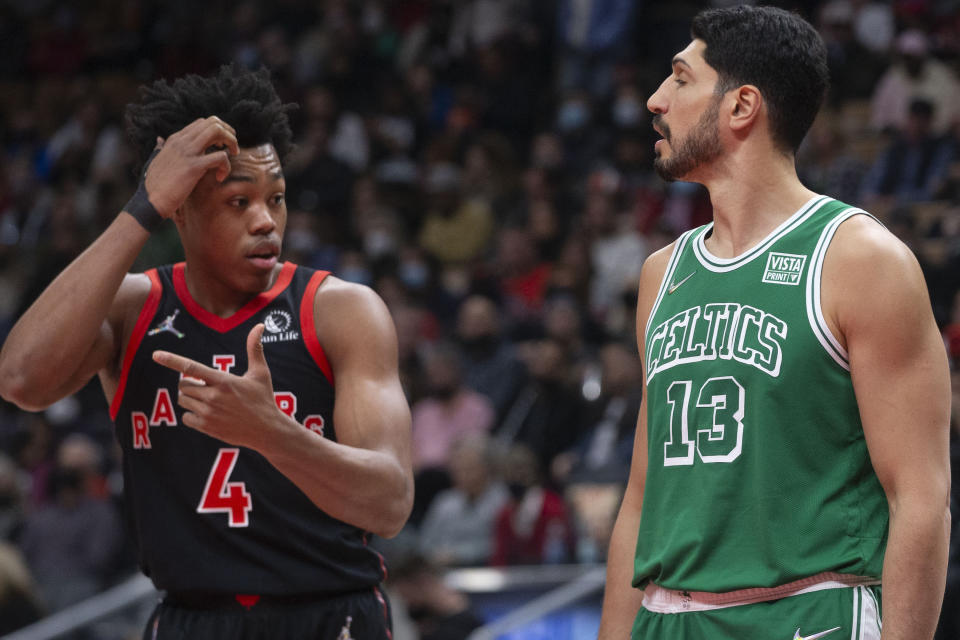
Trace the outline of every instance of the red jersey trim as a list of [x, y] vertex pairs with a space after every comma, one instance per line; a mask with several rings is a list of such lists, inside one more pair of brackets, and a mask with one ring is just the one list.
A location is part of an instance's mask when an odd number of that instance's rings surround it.
[[306, 347], [316, 363], [332, 385], [334, 385], [334, 377], [332, 369], [318, 338], [316, 331], [314, 305], [316, 292], [320, 285], [329, 274], [329, 271], [318, 271], [313, 274], [307, 285], [301, 301], [300, 310], [300, 318], [301, 330]]
[[126, 349], [119, 380], [110, 408], [111, 419], [115, 420], [121, 404], [130, 368], [144, 336], [158, 308], [162, 295], [162, 286], [156, 269], [151, 269], [145, 273], [151, 281], [151, 288], [138, 317]]
[[296, 269], [296, 265], [290, 262], [285, 262], [274, 285], [268, 290], [258, 294], [232, 315], [226, 318], [222, 318], [206, 310], [192, 297], [187, 286], [185, 278], [185, 263], [181, 262], [174, 265], [173, 270], [173, 281], [176, 294], [188, 313], [199, 322], [212, 329], [221, 333], [225, 333], [237, 327], [266, 306], [280, 294], [290, 283]]

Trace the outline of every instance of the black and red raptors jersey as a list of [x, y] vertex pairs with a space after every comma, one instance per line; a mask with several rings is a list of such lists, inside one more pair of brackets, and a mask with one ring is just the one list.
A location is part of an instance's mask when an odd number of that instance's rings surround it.
[[314, 329], [314, 294], [328, 272], [315, 271], [285, 262], [274, 287], [254, 298], [230, 318], [221, 318], [200, 307], [187, 290], [184, 263], [147, 271], [153, 285], [126, 349], [121, 375], [111, 411], [123, 453], [125, 491], [129, 516], [138, 545], [141, 568], [160, 590], [286, 595], [291, 594], [330, 594], [366, 588], [378, 584], [386, 574], [380, 555], [367, 546], [367, 532], [326, 515], [258, 452], [223, 442], [183, 425], [177, 400], [179, 373], [152, 362], [151, 352], [162, 349], [241, 376], [247, 368], [246, 338], [256, 323], [264, 322], [263, 346], [272, 377], [277, 406], [305, 427], [333, 440], [334, 377]]

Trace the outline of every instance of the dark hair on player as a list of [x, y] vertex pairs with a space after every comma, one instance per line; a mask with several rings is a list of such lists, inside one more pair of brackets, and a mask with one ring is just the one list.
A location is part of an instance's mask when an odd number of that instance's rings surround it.
[[829, 82], [825, 45], [816, 30], [800, 16], [775, 7], [739, 6], [702, 11], [693, 20], [691, 30], [692, 36], [705, 42], [704, 60], [719, 74], [717, 92], [722, 93], [749, 83], [758, 88], [768, 106], [771, 134], [778, 147], [795, 153], [806, 133], [812, 124], [824, 99]]
[[236, 130], [240, 148], [249, 148], [268, 143], [273, 145], [282, 163], [292, 146], [292, 133], [288, 112], [296, 108], [296, 104], [283, 104], [270, 80], [270, 72], [265, 68], [250, 72], [233, 64], [222, 66], [216, 75], [208, 77], [190, 74], [170, 82], [159, 80], [148, 86], [141, 86], [141, 101], [128, 105], [125, 116], [126, 131], [136, 150], [138, 159], [138, 173], [156, 145], [157, 136], [165, 138], [199, 118], [217, 116]]

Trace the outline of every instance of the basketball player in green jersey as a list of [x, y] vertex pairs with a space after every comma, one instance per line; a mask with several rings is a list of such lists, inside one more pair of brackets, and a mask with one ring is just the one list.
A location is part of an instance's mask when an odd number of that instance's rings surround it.
[[666, 179], [698, 182], [708, 187], [713, 207], [714, 223], [690, 231], [646, 261], [640, 281], [637, 332], [646, 377], [631, 474], [610, 545], [600, 640], [815, 640], [929, 640], [934, 633], [944, 590], [949, 529], [948, 415], [950, 391], [945, 350], [934, 322], [923, 276], [912, 253], [869, 214], [806, 189], [797, 178], [793, 155], [821, 105], [827, 84], [824, 44], [812, 27], [794, 14], [768, 7], [739, 7], [702, 12], [692, 21], [692, 42], [672, 59], [672, 73], [647, 101], [658, 133], [656, 169]]

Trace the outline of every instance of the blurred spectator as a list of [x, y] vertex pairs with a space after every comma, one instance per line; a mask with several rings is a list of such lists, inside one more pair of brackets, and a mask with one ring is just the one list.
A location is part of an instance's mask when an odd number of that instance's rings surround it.
[[569, 511], [562, 497], [544, 484], [540, 465], [533, 451], [522, 445], [515, 445], [509, 449], [503, 459], [503, 477], [509, 488], [512, 498], [503, 508], [497, 518], [495, 543], [492, 564], [497, 566], [547, 563], [552, 564], [572, 561], [575, 553], [575, 541], [573, 525]]
[[458, 340], [463, 351], [464, 383], [469, 387], [490, 399], [498, 417], [502, 417], [510, 403], [514, 398], [526, 375], [525, 368], [517, 355], [513, 346], [504, 340], [498, 309], [492, 300], [479, 294], [465, 299], [459, 310], [456, 332]]
[[463, 198], [461, 193], [462, 183], [461, 169], [452, 163], [437, 163], [427, 169], [424, 186], [428, 199], [428, 211], [419, 236], [420, 246], [430, 255], [445, 265], [461, 265], [477, 259], [486, 247], [493, 229], [492, 211], [488, 202], [475, 198]]
[[807, 187], [818, 193], [828, 194], [837, 199], [850, 204], [859, 202], [861, 184], [868, 168], [862, 160], [849, 150], [848, 141], [838, 122], [831, 117], [817, 119], [798, 151], [797, 167], [800, 178]]
[[937, 136], [946, 133], [951, 125], [960, 119], [960, 81], [950, 68], [930, 54], [928, 36], [922, 31], [913, 29], [902, 32], [896, 39], [896, 48], [899, 58], [881, 77], [872, 98], [872, 125], [879, 129], [904, 129], [909, 118], [911, 101], [917, 98], [926, 99], [933, 107], [932, 133]]
[[522, 387], [508, 409], [494, 435], [499, 447], [506, 448], [516, 443], [526, 445], [537, 456], [539, 467], [548, 468], [554, 456], [569, 447], [576, 439], [581, 428], [584, 409], [581, 394], [571, 385], [568, 356], [562, 345], [555, 339], [541, 339], [530, 344], [525, 357], [530, 375], [529, 381]]
[[497, 516], [509, 497], [506, 486], [495, 477], [493, 453], [488, 435], [478, 433], [466, 435], [453, 445], [449, 465], [452, 487], [438, 494], [431, 503], [420, 528], [420, 552], [438, 566], [475, 566], [488, 564], [492, 553], [494, 526]]
[[368, 136], [361, 117], [356, 113], [341, 108], [334, 93], [327, 87], [321, 85], [308, 88], [304, 96], [302, 106], [303, 114], [307, 122], [318, 121], [323, 122], [330, 133], [328, 146], [330, 155], [348, 166], [356, 173], [361, 173], [367, 168], [370, 152]]
[[416, 525], [421, 521], [436, 495], [450, 486], [448, 470], [453, 442], [471, 433], [485, 433], [491, 429], [495, 416], [494, 408], [486, 397], [464, 386], [459, 353], [452, 344], [443, 342], [425, 348], [423, 370], [426, 381], [425, 396], [412, 405], [413, 466], [415, 474], [415, 502], [410, 521]]
[[17, 541], [25, 522], [25, 515], [23, 495], [20, 473], [13, 460], [5, 454], [0, 451], [0, 543]]
[[539, 316], [546, 294], [552, 266], [539, 255], [530, 233], [523, 228], [507, 227], [500, 230], [497, 238], [494, 268], [498, 277], [498, 289], [509, 321], [516, 322], [528, 321]]
[[595, 189], [587, 198], [584, 214], [584, 231], [589, 239], [593, 277], [591, 281], [591, 292], [590, 309], [597, 317], [601, 317], [617, 302], [625, 285], [639, 281], [640, 270], [647, 255], [647, 248], [643, 239], [633, 226], [633, 217], [618, 214], [613, 194], [605, 189]]
[[83, 436], [75, 435], [68, 438], [59, 450], [57, 465], [51, 477], [50, 488], [52, 502], [29, 515], [20, 542], [21, 547], [47, 605], [53, 612], [96, 593], [103, 588], [114, 569], [122, 531], [118, 515], [109, 501], [94, 494], [89, 487], [98, 485], [91, 470], [99, 464], [99, 452], [94, 444]]
[[643, 380], [639, 359], [632, 349], [623, 344], [614, 342], [604, 346], [600, 352], [601, 368], [601, 396], [591, 407], [593, 416], [584, 421], [586, 427], [573, 447], [558, 455], [553, 461], [551, 472], [557, 485], [564, 486], [573, 483], [597, 483], [612, 482], [625, 484], [629, 471], [636, 425], [642, 392]]
[[410, 617], [416, 624], [420, 633], [420, 640], [462, 640], [484, 623], [471, 608], [469, 599], [464, 594], [449, 586], [445, 581], [439, 569], [428, 560], [416, 554], [411, 554], [395, 564], [389, 576], [389, 582], [393, 591], [404, 601]]
[[953, 149], [947, 140], [931, 131], [935, 107], [924, 99], [915, 99], [910, 103], [909, 116], [902, 130], [880, 154], [864, 179], [860, 199], [868, 208], [881, 199], [902, 203], [930, 200], [946, 181], [948, 167], [952, 159]]
[[21, 554], [17, 548], [8, 543], [0, 541], [0, 635], [5, 635], [39, 620], [43, 614], [43, 608], [33, 580]]
[[823, 5], [820, 12], [820, 31], [827, 47], [829, 72], [831, 80], [829, 100], [836, 105], [849, 100], [869, 99], [877, 82], [885, 67], [885, 57], [864, 44], [856, 31], [857, 11], [852, 0], [832, 0]]
[[557, 106], [554, 127], [562, 142], [564, 170], [569, 174], [583, 176], [593, 169], [606, 155], [611, 145], [611, 138], [608, 132], [599, 121], [596, 102], [589, 94], [578, 90], [563, 94]]
[[[956, 369], [960, 369], [960, 290], [953, 295], [953, 303], [949, 318], [943, 330], [944, 339], [947, 347], [948, 354], [952, 360]], [[960, 405], [954, 402], [954, 411], [960, 411]]]
[[557, 24], [560, 46], [559, 53], [559, 87], [564, 90], [576, 88], [586, 90], [598, 98], [608, 97], [613, 81], [613, 69], [616, 62], [628, 55], [634, 14], [637, 3], [633, 0], [561, 0], [557, 5]]

